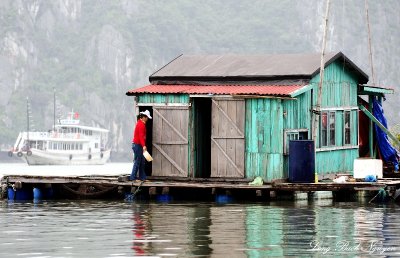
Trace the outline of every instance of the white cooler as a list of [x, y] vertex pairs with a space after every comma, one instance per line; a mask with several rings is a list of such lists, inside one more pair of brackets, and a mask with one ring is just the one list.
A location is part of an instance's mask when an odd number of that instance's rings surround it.
[[354, 160], [354, 165], [353, 169], [354, 173], [354, 178], [364, 178], [368, 175], [374, 175], [378, 177], [379, 178], [383, 178], [383, 165], [382, 160], [378, 159], [364, 158], [358, 158]]

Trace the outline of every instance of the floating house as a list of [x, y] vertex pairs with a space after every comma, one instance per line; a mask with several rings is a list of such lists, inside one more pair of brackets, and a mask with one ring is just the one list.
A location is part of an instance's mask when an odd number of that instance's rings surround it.
[[[130, 90], [125, 94], [135, 97], [137, 112], [148, 109], [154, 118], [148, 125], [148, 148], [154, 159], [148, 172], [151, 176], [205, 178], [239, 178], [252, 179], [260, 175], [266, 182], [288, 178], [289, 162], [289, 140], [312, 139], [314, 126], [318, 132], [315, 141], [315, 172], [323, 176], [340, 173], [352, 173], [354, 160], [360, 156], [359, 147], [360, 131], [367, 136], [363, 143], [370, 147], [369, 122], [365, 128], [360, 128], [360, 95], [368, 95], [370, 101], [394, 90], [367, 86], [368, 76], [341, 52], [325, 54], [323, 89], [321, 93], [321, 106], [318, 123], [313, 122], [316, 111], [321, 60], [320, 54], [239, 55], [183, 55], [176, 58], [148, 77], [151, 84], [140, 88]], [[373, 153], [367, 151], [366, 155]]]

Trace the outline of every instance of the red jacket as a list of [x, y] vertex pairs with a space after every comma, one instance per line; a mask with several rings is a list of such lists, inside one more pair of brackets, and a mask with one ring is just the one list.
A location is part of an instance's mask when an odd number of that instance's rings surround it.
[[141, 120], [139, 119], [137, 122], [134, 132], [132, 143], [139, 144], [143, 147], [146, 146], [146, 127], [145, 123]]

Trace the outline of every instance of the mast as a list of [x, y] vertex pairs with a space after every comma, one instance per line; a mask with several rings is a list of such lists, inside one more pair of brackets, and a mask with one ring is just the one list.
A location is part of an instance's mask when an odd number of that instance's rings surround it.
[[327, 31], [328, 23], [329, 10], [330, 4], [330, 0], [327, 0], [325, 17], [324, 20], [324, 28], [322, 44], [321, 58], [320, 71], [320, 78], [318, 86], [318, 96], [314, 112], [314, 118], [313, 131], [312, 138], [314, 141], [314, 147], [316, 150], [317, 142], [316, 143], [317, 136], [317, 129], [319, 126], [319, 120], [321, 112], [322, 92], [323, 87], [324, 69], [324, 63], [326, 44]]

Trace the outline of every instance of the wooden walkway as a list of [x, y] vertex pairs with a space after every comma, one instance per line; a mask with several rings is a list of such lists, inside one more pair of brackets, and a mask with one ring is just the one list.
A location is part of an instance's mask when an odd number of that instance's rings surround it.
[[266, 183], [260, 186], [249, 185], [248, 180], [240, 179], [199, 179], [165, 178], [155, 177], [143, 182], [128, 181], [126, 176], [65, 176], [61, 177], [57, 176], [39, 176], [17, 175], [9, 175], [2, 178], [1, 183], [10, 187], [17, 185], [21, 188], [32, 187], [40, 188], [51, 187], [55, 189], [57, 194], [56, 198], [63, 198], [65, 193], [76, 194], [71, 198], [120, 198], [125, 195], [131, 193], [136, 192], [137, 188], [141, 187], [141, 195], [152, 196], [159, 194], [170, 194], [175, 195], [179, 198], [189, 197], [193, 193], [197, 196], [200, 190], [205, 195], [212, 196], [216, 194], [230, 194], [251, 199], [252, 196], [264, 197], [266, 201], [269, 197], [271, 192], [283, 192], [287, 193], [329, 191], [334, 192], [350, 192], [365, 191], [374, 193], [382, 189], [390, 189], [395, 190], [400, 187], [400, 180], [395, 178], [389, 179], [382, 179], [377, 182], [356, 182], [336, 183], [330, 182], [308, 183], [288, 183], [284, 182]]

